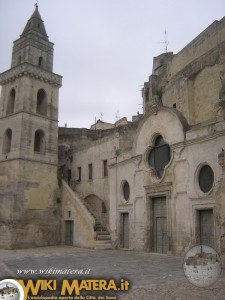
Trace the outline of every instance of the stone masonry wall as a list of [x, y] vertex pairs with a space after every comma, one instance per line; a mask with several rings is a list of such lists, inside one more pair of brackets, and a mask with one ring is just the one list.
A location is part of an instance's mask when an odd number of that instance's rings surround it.
[[169, 76], [172, 77], [193, 61], [205, 54], [207, 52], [218, 46], [220, 43], [224, 42], [225, 36], [225, 17], [219, 21], [215, 21], [186, 46], [177, 54], [175, 55], [169, 68]]
[[[0, 162], [0, 199], [1, 197], [0, 230], [4, 233], [0, 239], [0, 247], [5, 248], [23, 248], [39, 246], [55, 245], [60, 243], [61, 227], [60, 229], [61, 205], [57, 201], [59, 194], [57, 176], [57, 166], [20, 160], [10, 160], [5, 162]], [[56, 231], [60, 235], [55, 235]]]

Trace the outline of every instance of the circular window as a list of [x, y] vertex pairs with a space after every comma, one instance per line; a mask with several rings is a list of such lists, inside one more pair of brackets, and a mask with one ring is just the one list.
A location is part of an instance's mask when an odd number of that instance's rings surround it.
[[123, 184], [123, 195], [125, 200], [128, 201], [129, 200], [130, 192], [130, 187], [128, 182], [126, 180]]
[[209, 165], [205, 165], [200, 169], [199, 176], [199, 185], [202, 192], [207, 193], [211, 190], [214, 182], [214, 174], [212, 169]]

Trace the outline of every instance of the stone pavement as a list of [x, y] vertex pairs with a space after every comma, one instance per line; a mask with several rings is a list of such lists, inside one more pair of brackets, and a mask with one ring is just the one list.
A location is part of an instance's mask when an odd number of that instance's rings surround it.
[[[0, 250], [0, 279], [13, 278], [17, 279], [22, 278], [26, 279], [35, 278], [52, 278], [56, 275], [41, 275], [37, 273], [41, 271], [67, 270], [83, 270], [90, 274], [82, 275], [85, 279], [91, 278], [98, 279], [119, 279], [123, 278], [127, 280], [132, 284], [129, 292], [121, 293], [117, 293], [117, 299], [126, 300], [132, 299], [143, 300], [183, 300], [187, 299], [196, 300], [225, 300], [225, 274], [224, 269], [220, 278], [214, 285], [207, 288], [198, 288], [190, 284], [187, 280], [183, 272], [183, 258], [181, 257], [163, 255], [151, 253], [120, 250], [115, 250], [97, 251], [66, 246], [59, 246], [55, 247], [47, 247], [31, 249], [17, 250]], [[78, 275], [57, 275], [58, 279], [78, 278]], [[32, 272], [38, 272], [35, 274], [28, 273], [29, 275], [21, 274], [25, 271]]]

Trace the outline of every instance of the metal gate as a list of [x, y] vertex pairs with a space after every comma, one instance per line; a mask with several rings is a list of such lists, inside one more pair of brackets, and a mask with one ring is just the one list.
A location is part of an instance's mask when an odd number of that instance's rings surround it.
[[167, 209], [166, 200], [165, 196], [160, 198], [154, 198], [152, 202], [153, 212], [153, 248], [154, 252], [161, 253], [167, 253], [168, 249], [168, 244], [167, 223]]
[[209, 246], [214, 247], [214, 228], [213, 213], [213, 209], [208, 209], [210, 210], [200, 210], [199, 213], [200, 232], [200, 244]]
[[122, 248], [129, 248], [129, 213], [122, 213]]
[[66, 222], [65, 220], [65, 244], [68, 245], [73, 245], [73, 234], [74, 222], [72, 221], [67, 220]]

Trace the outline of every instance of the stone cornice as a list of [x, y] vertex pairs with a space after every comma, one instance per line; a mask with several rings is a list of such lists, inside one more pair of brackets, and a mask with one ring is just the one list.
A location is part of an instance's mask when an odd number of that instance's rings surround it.
[[125, 160], [117, 161], [117, 158], [115, 157], [111, 159], [111, 163], [107, 166], [110, 168], [112, 168], [116, 166], [126, 164], [128, 163], [137, 161], [140, 162], [142, 158], [142, 155], [138, 154], [140, 155], [133, 156], [129, 158], [123, 159]]
[[150, 185], [144, 186], [145, 189], [147, 194], [153, 194], [156, 193], [154, 194], [162, 193], [160, 194], [171, 192], [171, 189], [173, 185], [172, 182], [164, 182], [162, 183], [154, 183]]
[[25, 114], [30, 115], [46, 120], [56, 122], [58, 123], [58, 119], [54, 119], [47, 116], [45, 116], [35, 113], [23, 110], [19, 110], [21, 111], [18, 111], [14, 113], [4, 116], [0, 117], [0, 120], [4, 119], [11, 118], [20, 114]]
[[185, 145], [191, 145], [198, 144], [203, 142], [212, 140], [218, 137], [224, 136], [225, 134], [225, 130], [220, 130], [222, 131], [214, 132], [213, 134], [209, 134], [205, 136], [194, 138], [195, 139], [186, 140]]
[[13, 157], [15, 158], [2, 159], [0, 160], [0, 164], [3, 163], [5, 163], [13, 161], [28, 161], [34, 163], [32, 162], [36, 163], [49, 165], [53, 166], [58, 167], [58, 163], [54, 163], [48, 162], [42, 160], [38, 160], [26, 158], [18, 157]]
[[2, 85], [6, 84], [11, 81], [15, 81], [18, 78], [24, 76], [33, 77], [37, 79], [58, 87], [61, 87], [62, 83], [62, 76], [59, 75], [54, 73], [48, 72], [42, 69], [41, 68], [25, 62], [25, 63], [10, 69], [0, 74], [0, 84]]

